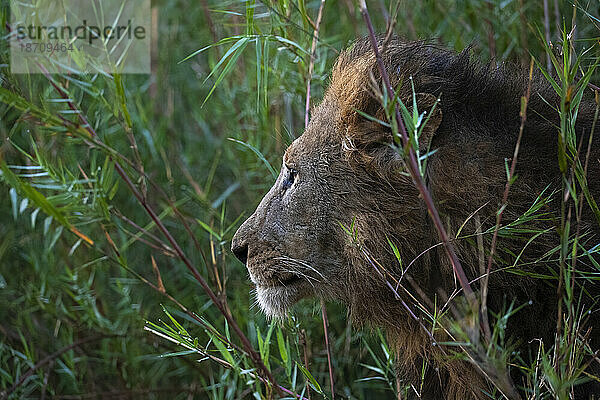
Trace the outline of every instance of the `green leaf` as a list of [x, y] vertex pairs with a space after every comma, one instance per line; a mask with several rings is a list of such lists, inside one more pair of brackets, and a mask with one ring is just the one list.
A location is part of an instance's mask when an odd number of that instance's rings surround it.
[[286, 346], [281, 328], [282, 327], [278, 327], [277, 334], [277, 339], [280, 355], [283, 362], [286, 366], [288, 365], [289, 357], [289, 355]]
[[221, 45], [235, 41], [248, 36], [242, 35], [235, 35], [237, 36], [233, 36], [222, 39], [219, 41], [210, 45], [204, 47], [192, 53], [177, 63], [180, 64], [197, 55], [211, 48], [220, 46]]
[[44, 224], [44, 234], [45, 236], [48, 232], [50, 225], [52, 221], [52, 217], [50, 216], [46, 218], [45, 217]]
[[303, 366], [299, 363], [296, 363], [296, 364], [302, 373], [308, 381], [310, 385], [314, 390], [323, 395], [325, 395], [324, 394], [319, 384], [310, 372]]
[[266, 336], [264, 340], [264, 354], [262, 354], [263, 359], [268, 362], [270, 351], [270, 344], [271, 338], [274, 328], [276, 324], [276, 320], [272, 320], [270, 325]]
[[181, 335], [185, 335], [187, 337], [191, 337], [191, 336], [183, 326], [171, 315], [163, 305], [161, 305], [162, 308], [164, 313], [166, 314], [177, 329], [179, 334]]
[[210, 234], [215, 237], [219, 240], [222, 240], [222, 236], [217, 233], [208, 225], [204, 222], [198, 219], [196, 219], [197, 223]]
[[[17, 190], [24, 196], [33, 202], [36, 206], [40, 208], [48, 215], [52, 217], [62, 225], [71, 228], [71, 225], [61, 211], [49, 202], [46, 197], [26, 182], [18, 178], [8, 167], [4, 161], [0, 161], [0, 168], [3, 173], [2, 177], [12, 188]], [[16, 219], [17, 206], [16, 203], [16, 191], [14, 196], [12, 193], [10, 198], [14, 199], [13, 208], [13, 213]]]
[[387, 241], [390, 247], [391, 247], [398, 262], [402, 271], [403, 271], [403, 264], [401, 256], [399, 250], [395, 244], [386, 236]]
[[312, 27], [311, 26], [310, 21], [306, 8], [305, 1], [303, 0], [298, 0], [298, 8], [302, 17], [303, 21], [304, 29], [307, 30]]
[[25, 198], [23, 200], [22, 198], [19, 208], [19, 214], [22, 214], [26, 209], [28, 205], [28, 200], [29, 199]]
[[277, 41], [281, 43], [288, 44], [306, 54], [310, 54], [309, 52], [297, 43], [283, 37], [279, 36], [273, 36], [273, 38]]
[[198, 352], [195, 350], [185, 350], [183, 351], [175, 352], [162, 354], [161, 353], [160, 358], [165, 358], [182, 356], [191, 354], [195, 354]]
[[[46, 127], [58, 128], [63, 132], [65, 129], [65, 122], [59, 117], [48, 112], [33, 104], [17, 94], [12, 92], [0, 86], [0, 101], [6, 104], [26, 113], [43, 122]], [[69, 131], [82, 137], [88, 138], [90, 137], [90, 133], [80, 126], [73, 126], [75, 125], [69, 127]]]
[[17, 218], [17, 205], [18, 201], [17, 192], [15, 188], [14, 187], [9, 190], [9, 194], [11, 199], [12, 209], [13, 219], [16, 220]]
[[40, 208], [36, 208], [31, 214], [31, 227], [34, 228], [35, 228], [37, 216], [40, 210]]
[[213, 75], [214, 75], [221, 65], [229, 58], [223, 69], [217, 78], [211, 89], [201, 105], [202, 108], [214, 91], [218, 85], [229, 72], [245, 48], [250, 39], [248, 36], [244, 36], [233, 45], [225, 54], [219, 61], [204, 81], [204, 83]]
[[278, 175], [278, 174], [261, 152], [255, 147], [249, 144], [237, 139], [233, 138], [228, 138], [228, 140], [232, 141], [241, 145], [253, 151], [266, 166], [271, 173], [271, 174], [275, 180], [276, 179]]
[[114, 74], [114, 82], [118, 99], [119, 99], [119, 103], [121, 110], [121, 112], [125, 120], [126, 124], [128, 128], [132, 128], [132, 122], [126, 103], [126, 98], [125, 94], [124, 85], [120, 74]]

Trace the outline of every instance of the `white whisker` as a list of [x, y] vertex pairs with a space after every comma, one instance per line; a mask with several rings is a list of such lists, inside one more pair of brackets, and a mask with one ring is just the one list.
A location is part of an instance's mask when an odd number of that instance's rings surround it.
[[[305, 268], [315, 273], [321, 277], [323, 279], [325, 279], [324, 275], [315, 268], [303, 261], [286, 256], [281, 256], [274, 259], [278, 260], [285, 261], [292, 263], [294, 263], [292, 265]], [[315, 279], [314, 276], [313, 279]]]

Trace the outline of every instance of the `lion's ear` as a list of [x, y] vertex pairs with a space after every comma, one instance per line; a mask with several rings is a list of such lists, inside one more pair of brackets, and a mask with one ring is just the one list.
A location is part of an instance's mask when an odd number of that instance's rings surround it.
[[[417, 107], [419, 114], [423, 114], [421, 125], [423, 125], [419, 138], [419, 153], [424, 154], [430, 147], [430, 145], [435, 133], [439, 127], [442, 121], [442, 111], [437, 97], [428, 93], [417, 93], [415, 96]], [[412, 113], [412, 104], [408, 108]]]
[[[393, 141], [392, 133], [389, 127], [385, 127], [379, 122], [364, 116], [371, 115], [377, 120], [386, 121], [386, 115], [380, 104], [370, 97], [370, 102], [365, 102], [359, 107], [355, 107], [349, 115], [346, 136], [347, 142], [344, 148], [348, 149], [359, 150], [369, 157], [374, 157], [376, 152], [383, 150], [383, 154], [388, 156], [389, 146]], [[442, 111], [437, 97], [428, 93], [416, 93], [414, 97], [410, 95], [404, 102], [409, 116], [413, 115], [413, 105], [416, 101], [417, 108], [421, 121], [418, 128], [420, 132], [419, 141], [419, 150], [422, 155], [429, 149], [432, 140], [442, 121]]]

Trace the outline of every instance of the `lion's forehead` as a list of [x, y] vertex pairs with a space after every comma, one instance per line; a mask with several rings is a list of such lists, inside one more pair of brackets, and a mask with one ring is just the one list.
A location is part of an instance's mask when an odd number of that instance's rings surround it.
[[284, 155], [284, 163], [289, 166], [292, 166], [301, 162], [311, 155], [312, 152], [318, 150], [317, 142], [313, 140], [305, 133], [297, 138], [287, 149]]
[[323, 121], [319, 122], [315, 121], [311, 126], [286, 149], [283, 158], [284, 163], [290, 167], [297, 165], [302, 164], [311, 160], [316, 161], [331, 154], [333, 150], [341, 147], [341, 136], [336, 133], [339, 129], [334, 121], [328, 122]]

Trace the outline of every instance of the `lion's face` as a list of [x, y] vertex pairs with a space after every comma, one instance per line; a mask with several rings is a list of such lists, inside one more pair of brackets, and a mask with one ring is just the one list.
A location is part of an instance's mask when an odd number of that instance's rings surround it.
[[[327, 300], [336, 300], [348, 305], [352, 316], [362, 320], [376, 302], [384, 304], [390, 292], [372, 261], [377, 260], [391, 272], [399, 263], [387, 243], [391, 241], [401, 248], [404, 257], [410, 257], [423, 242], [423, 231], [415, 228], [421, 226], [426, 215], [410, 177], [402, 173], [403, 163], [392, 143], [391, 131], [379, 123], [362, 116], [367, 114], [386, 119], [381, 106], [366, 86], [375, 64], [370, 52], [359, 57], [346, 52], [340, 56], [332, 73], [332, 81], [321, 104], [315, 109], [306, 131], [286, 149], [280, 175], [255, 212], [237, 231], [232, 242], [232, 251], [246, 265], [257, 292], [258, 302], [265, 313], [272, 316], [281, 316], [300, 299], [313, 296]], [[441, 113], [438, 108], [421, 132], [419, 146], [424, 152], [441, 120]], [[431, 94], [417, 93], [415, 99], [421, 111], [432, 111], [437, 97]], [[402, 95], [412, 104], [413, 97], [410, 91]], [[419, 270], [413, 275], [421, 277], [426, 272]]]
[[[304, 297], [313, 296], [342, 300], [343, 294], [333, 283], [344, 279], [346, 262], [341, 252], [343, 237], [339, 223], [348, 219], [340, 211], [339, 198], [342, 194], [339, 170], [343, 164], [339, 145], [331, 139], [336, 126], [330, 119], [325, 123], [329, 113], [317, 110], [306, 132], [292, 143], [285, 153], [280, 173], [274, 185], [262, 200], [256, 210], [237, 231], [232, 242], [232, 251], [247, 267], [250, 277], [256, 288], [258, 302], [265, 313], [271, 316], [281, 316], [295, 303]], [[327, 106], [321, 105], [320, 110], [326, 110]]]

